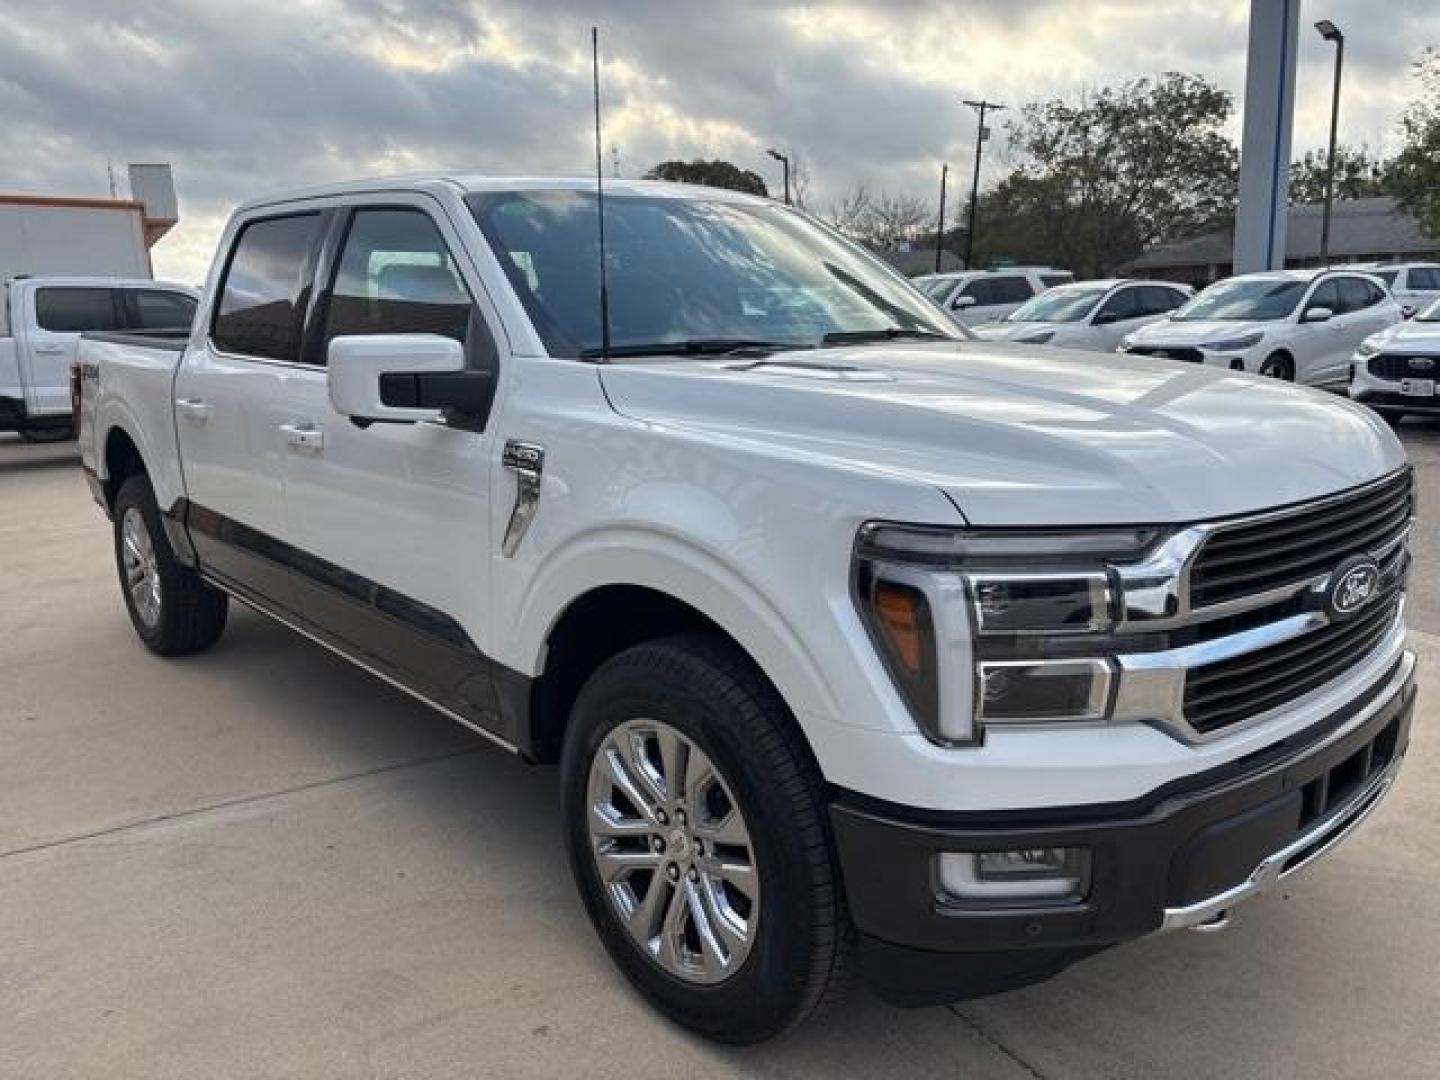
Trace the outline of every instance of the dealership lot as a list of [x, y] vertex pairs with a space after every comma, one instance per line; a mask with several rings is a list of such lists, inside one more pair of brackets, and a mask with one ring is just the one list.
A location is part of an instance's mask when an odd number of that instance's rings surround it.
[[1440, 665], [1440, 425], [1409, 422], [1402, 433], [1418, 470], [1422, 523], [1415, 536], [1414, 646], [1422, 657], [1422, 700], [1410, 762], [1396, 794], [1360, 835], [1286, 894], [1264, 897], [1239, 912], [1230, 933], [1153, 939], [1099, 956], [1043, 986], [946, 1010], [893, 1011], [857, 989], [846, 1005], [784, 1042], [738, 1052], [709, 1045], [668, 1026], [633, 995], [598, 945], [571, 886], [561, 847], [554, 770], [528, 768], [300, 638], [241, 609], [214, 652], [172, 663], [148, 655], [135, 641], [116, 592], [107, 531], [76, 468], [73, 445], [39, 448], [0, 438], [5, 568], [0, 584], [0, 926], [0, 1076], [649, 1076], [1282, 1077], [1433, 1076], [1439, 1072], [1440, 906], [1433, 875], [1440, 848], [1440, 753], [1433, 730]]

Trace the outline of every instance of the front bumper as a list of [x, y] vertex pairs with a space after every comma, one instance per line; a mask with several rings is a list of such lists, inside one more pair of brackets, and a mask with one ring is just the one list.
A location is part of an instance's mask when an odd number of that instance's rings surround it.
[[[1379, 804], [1393, 783], [1408, 743], [1415, 694], [1414, 655], [1405, 653], [1385, 679], [1321, 724], [1237, 762], [1188, 779], [1126, 804], [959, 815], [910, 810], [848, 793], [837, 798], [830, 811], [852, 918], [860, 934], [860, 971], [883, 997], [900, 1004], [934, 1004], [1006, 990], [1044, 979], [1094, 951], [1157, 931], [1203, 924], [1221, 917], [1233, 905], [1275, 885], [1330, 850]], [[1050, 847], [1089, 847], [1093, 860], [1088, 894], [1077, 903], [1027, 907], [966, 906], [941, 894], [934, 869], [938, 853]]]

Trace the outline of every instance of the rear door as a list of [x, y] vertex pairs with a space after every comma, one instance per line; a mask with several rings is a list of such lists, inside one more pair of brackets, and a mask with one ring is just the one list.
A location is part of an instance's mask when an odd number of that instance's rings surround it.
[[17, 337], [21, 379], [24, 388], [27, 413], [33, 417], [70, 412], [69, 369], [76, 354], [81, 333], [88, 331], [118, 330], [124, 328], [124, 317], [118, 289], [103, 286], [37, 285], [33, 287], [29, 326]]
[[189, 506], [188, 523], [204, 569], [237, 590], [284, 612], [296, 604], [289, 571], [288, 532], [283, 489], [284, 445], [281, 427], [288, 415], [285, 396], [287, 374], [299, 364], [301, 333], [319, 244], [329, 219], [322, 211], [250, 218], [238, 223], [218, 285], [203, 344], [192, 343], [175, 381], [176, 426]]
[[305, 621], [378, 671], [483, 726], [493, 701], [488, 665], [475, 642], [485, 638], [482, 617], [489, 609], [490, 496], [489, 435], [483, 420], [357, 424], [331, 407], [327, 382], [328, 344], [337, 336], [428, 333], [452, 337], [464, 345], [469, 366], [496, 371], [495, 314], [477, 304], [478, 278], [457, 257], [465, 249], [441, 206], [423, 195], [397, 195], [353, 206], [335, 223], [333, 253], [325, 258], [303, 365], [287, 370], [284, 426], [307, 434], [284, 448], [286, 497], [292, 530], [296, 587]]

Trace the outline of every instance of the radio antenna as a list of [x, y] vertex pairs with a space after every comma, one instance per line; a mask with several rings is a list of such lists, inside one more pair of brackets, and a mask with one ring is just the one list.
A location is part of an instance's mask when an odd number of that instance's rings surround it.
[[595, 160], [599, 261], [599, 294], [601, 333], [601, 362], [609, 363], [610, 358], [610, 333], [607, 279], [602, 148], [601, 111], [598, 46], [598, 27], [592, 27], [592, 60], [595, 130]]

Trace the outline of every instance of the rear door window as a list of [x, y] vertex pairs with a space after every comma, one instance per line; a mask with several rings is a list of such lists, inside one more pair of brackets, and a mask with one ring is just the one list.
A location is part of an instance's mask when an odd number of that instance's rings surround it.
[[123, 326], [116, 289], [100, 287], [56, 287], [42, 287], [36, 290], [35, 301], [37, 324], [41, 330], [56, 333], [118, 330]]
[[1409, 288], [1428, 291], [1440, 291], [1440, 271], [1435, 268], [1421, 267], [1415, 267], [1408, 271], [1407, 279]]
[[1061, 272], [1057, 273], [1042, 273], [1039, 277], [1045, 286], [1052, 288], [1061, 285], [1070, 283], [1074, 281], [1074, 274], [1067, 272]]
[[303, 296], [308, 293], [311, 255], [323, 219], [316, 213], [250, 221], [240, 232], [226, 272], [212, 326], [212, 339], [218, 349], [244, 356], [289, 361], [297, 359]]
[[137, 289], [128, 291], [131, 304], [131, 328], [142, 331], [175, 330], [188, 330], [193, 323], [197, 301], [187, 294], [161, 289]]
[[1366, 281], [1360, 278], [1347, 276], [1337, 280], [1340, 300], [1340, 311], [1344, 313], [1356, 312], [1370, 306], [1378, 300], [1378, 291]]
[[1016, 275], [1008, 275], [991, 278], [992, 294], [995, 298], [988, 302], [996, 304], [1017, 304], [1029, 299], [1035, 293], [1027, 277]]

